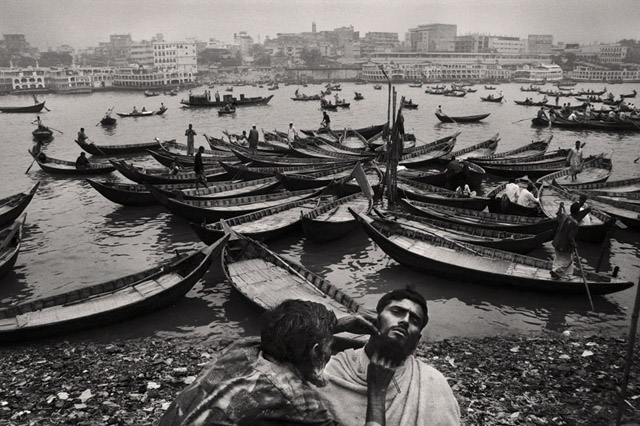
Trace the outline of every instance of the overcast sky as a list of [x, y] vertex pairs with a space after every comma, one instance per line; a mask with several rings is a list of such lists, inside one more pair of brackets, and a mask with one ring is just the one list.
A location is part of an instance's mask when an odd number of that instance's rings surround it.
[[109, 34], [131, 34], [134, 41], [149, 39], [157, 33], [163, 33], [166, 41], [177, 41], [193, 36], [203, 41], [214, 38], [224, 42], [232, 42], [234, 33], [245, 31], [257, 41], [281, 32], [296, 32], [311, 31], [311, 23], [316, 22], [318, 32], [350, 25], [363, 36], [369, 31], [398, 32], [401, 42], [408, 28], [431, 23], [456, 24], [458, 35], [476, 32], [525, 38], [529, 34], [553, 34], [555, 41], [588, 43], [599, 42], [613, 42], [623, 38], [640, 39], [640, 0], [0, 0], [0, 33], [5, 34], [25, 34], [30, 44], [44, 50], [68, 43], [76, 48], [85, 48], [109, 40]]

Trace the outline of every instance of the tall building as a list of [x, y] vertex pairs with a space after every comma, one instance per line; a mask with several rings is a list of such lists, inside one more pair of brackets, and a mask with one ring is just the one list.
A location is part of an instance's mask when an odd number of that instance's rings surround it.
[[533, 35], [529, 34], [527, 39], [528, 51], [532, 53], [548, 53], [551, 51], [553, 44], [553, 35]]
[[248, 35], [244, 30], [238, 33], [234, 33], [234, 43], [240, 46], [240, 51], [242, 55], [248, 55], [250, 51], [251, 47], [254, 43], [252, 37]]
[[419, 27], [409, 29], [405, 36], [405, 40], [411, 51], [431, 52], [440, 51], [454, 51], [455, 47], [455, 40], [457, 33], [457, 26], [448, 24], [427, 24], [417, 26]]
[[398, 33], [388, 32], [369, 32], [360, 40], [361, 50], [361, 56], [369, 56], [375, 52], [383, 52], [398, 48], [399, 44], [399, 38]]
[[131, 46], [133, 42], [130, 34], [115, 34], [110, 36], [110, 42], [109, 42], [111, 61], [112, 61], [111, 65], [116, 66], [126, 66], [129, 64], [131, 56]]
[[195, 42], [153, 42], [154, 58], [154, 67], [160, 70], [171, 69], [175, 69], [180, 72], [188, 74], [197, 74], [197, 55]]

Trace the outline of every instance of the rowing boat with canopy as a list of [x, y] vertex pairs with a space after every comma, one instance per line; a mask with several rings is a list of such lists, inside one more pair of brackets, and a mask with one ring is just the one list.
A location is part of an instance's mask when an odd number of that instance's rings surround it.
[[149, 149], [156, 149], [160, 148], [160, 141], [156, 139], [155, 141], [149, 142], [133, 144], [111, 145], [98, 145], [90, 142], [75, 140], [76, 143], [85, 151], [96, 156], [107, 156], [128, 154], [137, 153], [143, 153]]
[[[350, 297], [321, 277], [312, 273], [299, 264], [280, 256], [254, 240], [239, 234], [236, 239], [230, 239], [223, 253], [222, 260], [223, 270], [230, 284], [251, 303], [263, 310], [272, 309], [288, 299], [300, 299], [319, 303], [336, 314], [337, 319], [354, 314], [374, 314], [370, 311], [365, 309]], [[362, 346], [367, 342], [370, 336], [341, 333], [334, 336], [343, 344], [351, 346]]]
[[[301, 214], [314, 209], [323, 204], [330, 201], [333, 197], [318, 196], [272, 207], [225, 220], [227, 224], [233, 231], [260, 241], [266, 241], [274, 239], [282, 235], [289, 235], [293, 232], [301, 229]], [[211, 245], [225, 234], [225, 230], [220, 222], [205, 224], [192, 222], [191, 226], [202, 241]]]
[[416, 214], [450, 222], [486, 228], [526, 234], [535, 234], [542, 233], [549, 230], [555, 230], [557, 226], [557, 220], [544, 217], [529, 217], [516, 215], [500, 214], [453, 207], [421, 202], [416, 200], [410, 200], [403, 198], [401, 200], [410, 211]]
[[[401, 226], [380, 222], [369, 221], [364, 215], [355, 213], [354, 215], [370, 238], [388, 255], [401, 264], [447, 278], [476, 283], [507, 286], [519, 290], [527, 290], [556, 293], [566, 293], [584, 295], [585, 285], [580, 272], [576, 270], [572, 276], [565, 280], [553, 279], [550, 273], [552, 262], [486, 247], [458, 242], [441, 237], [435, 233], [427, 233]], [[585, 272], [587, 284], [592, 294], [607, 294], [623, 290], [634, 286], [631, 282], [597, 273]]]
[[[577, 237], [583, 241], [592, 242], [602, 242], [606, 237], [608, 232], [615, 224], [615, 220], [602, 211], [592, 206], [592, 210], [579, 224]], [[579, 195], [568, 191], [558, 185], [544, 185], [539, 190], [539, 196], [541, 209], [546, 216], [551, 219], [556, 219], [559, 206], [562, 201], [565, 205], [565, 214], [569, 214], [571, 204], [579, 201]]]
[[0, 227], [8, 225], [18, 218], [27, 207], [32, 200], [40, 184], [39, 180], [28, 192], [22, 192], [0, 199]]
[[151, 192], [165, 208], [175, 215], [192, 222], [200, 223], [205, 222], [210, 223], [223, 218], [229, 218], [292, 202], [317, 196], [321, 194], [324, 188], [298, 191], [283, 191], [269, 194], [201, 201], [197, 200], [181, 200], [167, 197], [153, 187], [149, 187]]
[[440, 236], [460, 242], [464, 242], [516, 253], [526, 254], [553, 238], [555, 231], [549, 230], [543, 233], [534, 235], [482, 228], [429, 218], [399, 211], [388, 211], [380, 212], [374, 209], [378, 217], [371, 215], [373, 221], [387, 221], [396, 222], [406, 227], [429, 233], [435, 233]]
[[101, 325], [114, 323], [171, 305], [186, 294], [202, 277], [213, 260], [219, 257], [227, 238], [225, 237], [213, 245], [162, 263], [152, 268], [117, 279], [66, 292], [5, 307], [0, 309], [0, 341], [26, 340], [60, 334]]
[[357, 223], [348, 211], [353, 208], [356, 212], [369, 213], [373, 206], [373, 201], [367, 198], [362, 192], [358, 192], [323, 205], [313, 210], [302, 215], [302, 227], [305, 237], [315, 242], [323, 243], [329, 241], [341, 238], [353, 229], [357, 227]]

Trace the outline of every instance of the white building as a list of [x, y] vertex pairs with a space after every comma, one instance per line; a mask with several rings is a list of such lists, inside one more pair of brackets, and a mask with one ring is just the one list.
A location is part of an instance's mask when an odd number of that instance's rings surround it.
[[558, 65], [546, 63], [548, 64], [539, 64], [534, 66], [526, 65], [516, 70], [513, 74], [513, 80], [517, 82], [532, 83], [540, 83], [546, 81], [559, 81], [563, 79], [563, 71]]
[[192, 74], [197, 74], [197, 63], [196, 42], [153, 42], [154, 60], [154, 67], [159, 70], [167, 70], [174, 69], [181, 73]]

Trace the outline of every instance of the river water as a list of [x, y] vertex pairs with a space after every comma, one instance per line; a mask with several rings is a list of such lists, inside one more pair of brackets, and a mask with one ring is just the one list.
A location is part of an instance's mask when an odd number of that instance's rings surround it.
[[[29, 207], [23, 246], [14, 270], [0, 280], [0, 305], [7, 305], [112, 279], [147, 268], [202, 244], [187, 223], [158, 207], [133, 208], [117, 205], [102, 197], [81, 178], [50, 177], [35, 166], [28, 172], [33, 114], [0, 114], [0, 168], [2, 175], [0, 198], [29, 189], [38, 179], [42, 184]], [[557, 296], [443, 279], [404, 267], [389, 258], [359, 229], [340, 240], [322, 245], [306, 241], [301, 234], [291, 235], [270, 244], [271, 248], [320, 274], [368, 307], [374, 307], [378, 298], [387, 291], [412, 283], [428, 300], [431, 320], [424, 333], [427, 340], [535, 332], [546, 330], [614, 334], [626, 333], [636, 288], [594, 299], [595, 311], [591, 313], [586, 295]], [[267, 106], [240, 108], [235, 115], [219, 117], [215, 109], [180, 109], [180, 99], [188, 95], [183, 91], [177, 96], [145, 97], [142, 92], [107, 92], [72, 95], [39, 95], [51, 111], [40, 114], [45, 124], [59, 131], [46, 151], [51, 157], [74, 160], [82, 150], [73, 141], [80, 127], [84, 127], [89, 138], [97, 144], [125, 144], [151, 141], [155, 137], [185, 142], [184, 132], [190, 122], [197, 133], [196, 144], [206, 144], [202, 134], [221, 136], [224, 129], [239, 133], [255, 123], [258, 128], [286, 130], [289, 120], [299, 129], [316, 129], [323, 117], [317, 102], [291, 102], [296, 88], [308, 95], [320, 92], [321, 85], [283, 86], [274, 91], [247, 86], [234, 87], [234, 96], [276, 95]], [[528, 119], [534, 117], [538, 108], [517, 106], [512, 102], [533, 95], [519, 90], [520, 84], [502, 84], [496, 88], [504, 92], [506, 102], [500, 104], [483, 102], [479, 99], [490, 92], [477, 84], [478, 91], [461, 98], [427, 95], [423, 89], [397, 85], [397, 92], [419, 104], [419, 109], [405, 112], [405, 128], [425, 143], [461, 130], [456, 149], [464, 148], [500, 133], [499, 153], [554, 134], [550, 149], [573, 147], [575, 140], [586, 141], [586, 154], [611, 153], [614, 169], [611, 180], [639, 176], [640, 164], [632, 161], [640, 156], [640, 137], [638, 133], [611, 133], [532, 128]], [[251, 335], [257, 333], [259, 312], [223, 281], [218, 261], [177, 305], [125, 322], [78, 333], [64, 338], [109, 340], [153, 335], [182, 337], [204, 340]], [[351, 108], [331, 113], [333, 128], [362, 127], [387, 121], [387, 88], [375, 91], [372, 85], [345, 84], [339, 95], [351, 101]], [[603, 263], [604, 272], [620, 266], [620, 276], [637, 284], [639, 273], [640, 232], [617, 229]], [[162, 101], [169, 109], [164, 115], [145, 118], [119, 118], [117, 125], [109, 130], [96, 125], [108, 108], [115, 107], [115, 112], [130, 112], [133, 107], [157, 109]], [[441, 124], [433, 114], [439, 104], [449, 116], [492, 113], [479, 124]], [[601, 244], [580, 243], [579, 250], [586, 269], [593, 269], [601, 252]], [[27, 105], [33, 102], [29, 95], [0, 96], [0, 105]], [[617, 96], [638, 87], [631, 84], [607, 86]], [[549, 242], [531, 255], [550, 259], [553, 253]], [[130, 157], [130, 161], [155, 166], [151, 157]], [[602, 84], [586, 83], [576, 87], [601, 91]], [[353, 101], [354, 91], [362, 92], [365, 100]], [[127, 181], [115, 173], [107, 179]], [[210, 91], [225, 94], [223, 85]], [[205, 87], [192, 89], [201, 94]]]

